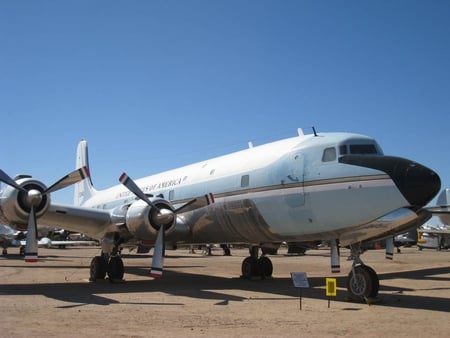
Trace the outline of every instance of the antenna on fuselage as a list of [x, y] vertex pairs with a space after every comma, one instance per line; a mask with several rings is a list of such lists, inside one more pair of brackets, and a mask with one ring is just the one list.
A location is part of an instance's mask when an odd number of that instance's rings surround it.
[[316, 137], [318, 136], [316, 130], [314, 126], [310, 127], [312, 128], [315, 138]]

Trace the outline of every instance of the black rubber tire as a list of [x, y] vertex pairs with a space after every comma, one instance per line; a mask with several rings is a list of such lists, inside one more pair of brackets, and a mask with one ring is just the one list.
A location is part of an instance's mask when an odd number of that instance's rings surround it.
[[251, 278], [256, 275], [257, 275], [257, 264], [258, 260], [255, 258], [251, 256], [247, 257], [246, 257], [242, 263], [241, 269], [242, 273], [242, 278], [250, 279]]
[[373, 298], [377, 296], [378, 295], [379, 287], [379, 279], [377, 274], [374, 269], [373, 269], [369, 266], [365, 265], [362, 265], [363, 268], [367, 270], [370, 274], [372, 279], [372, 291], [369, 295], [369, 297]]
[[258, 260], [257, 265], [258, 263], [258, 274], [261, 278], [265, 279], [263, 278], [271, 277], [273, 272], [273, 265], [271, 261], [268, 257], [264, 256], [261, 256]]
[[109, 262], [108, 265], [107, 273], [110, 280], [122, 280], [124, 275], [124, 266], [121, 257], [115, 257], [111, 257]]
[[370, 298], [378, 296], [379, 285], [379, 281], [378, 277], [376, 273], [373, 269], [368, 266], [364, 265], [360, 265], [355, 267], [356, 279], [352, 271], [349, 273], [347, 283], [347, 289], [349, 293], [350, 298], [357, 300], [361, 300], [365, 298]]
[[105, 259], [101, 256], [96, 256], [91, 260], [90, 271], [90, 281], [94, 282], [98, 279], [104, 279], [106, 275], [106, 264], [107, 266]]

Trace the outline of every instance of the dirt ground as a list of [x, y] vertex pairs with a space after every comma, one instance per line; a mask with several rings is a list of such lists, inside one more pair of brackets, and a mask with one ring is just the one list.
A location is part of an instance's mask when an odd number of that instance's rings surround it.
[[[351, 265], [346, 259], [349, 251], [341, 250], [341, 274], [331, 275], [328, 250], [311, 250], [304, 256], [287, 256], [281, 248], [277, 256], [270, 256], [274, 266], [274, 278], [263, 280], [244, 280], [239, 278], [242, 261], [249, 251], [244, 249], [232, 249], [232, 256], [222, 256], [221, 250], [214, 250], [212, 256], [205, 256], [200, 252], [189, 254], [187, 249], [166, 252], [164, 277], [155, 280], [148, 275], [151, 256], [124, 253], [125, 281], [120, 283], [101, 282], [93, 283], [88, 282], [90, 259], [99, 253], [98, 247], [60, 249], [40, 249], [40, 263], [27, 264], [17, 255], [18, 249], [11, 248], [9, 256], [0, 256], [1, 281], [0, 286], [0, 337], [33, 337], [97, 337], [103, 335], [110, 337], [173, 337], [177, 336], [190, 337], [248, 337], [303, 336], [312, 337], [335, 336], [394, 337], [431, 335], [435, 337], [448, 337], [450, 330], [450, 251], [419, 250], [415, 247], [402, 249], [402, 253], [395, 255], [393, 261], [384, 260], [384, 250], [367, 251], [362, 257], [363, 261], [376, 270], [380, 279], [379, 303], [370, 305], [346, 301], [346, 277]], [[307, 272], [310, 288], [300, 290], [294, 287], [290, 276], [290, 272]], [[337, 277], [338, 293], [329, 303], [325, 293], [325, 277]]]

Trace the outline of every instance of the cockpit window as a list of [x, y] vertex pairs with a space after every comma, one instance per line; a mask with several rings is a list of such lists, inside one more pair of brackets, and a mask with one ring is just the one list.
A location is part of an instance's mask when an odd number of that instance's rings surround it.
[[322, 160], [324, 162], [328, 162], [336, 160], [336, 148], [332, 147], [328, 148], [326, 148], [323, 153]]
[[376, 154], [378, 153], [376, 148], [375, 145], [371, 144], [365, 144], [363, 145], [350, 145], [350, 153], [353, 154]]

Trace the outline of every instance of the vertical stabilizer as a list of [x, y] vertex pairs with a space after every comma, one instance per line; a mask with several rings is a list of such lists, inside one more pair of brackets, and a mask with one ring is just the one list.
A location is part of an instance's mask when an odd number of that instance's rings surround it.
[[[82, 205], [85, 201], [92, 197], [96, 192], [93, 186], [90, 175], [89, 177], [75, 184], [74, 197], [74, 205], [78, 206]], [[85, 166], [89, 169], [88, 151], [87, 140], [81, 140], [78, 145], [77, 149], [76, 168], [80, 168]]]
[[447, 188], [443, 190], [438, 197], [437, 202], [438, 206], [445, 207], [446, 207], [450, 206], [450, 188]]

